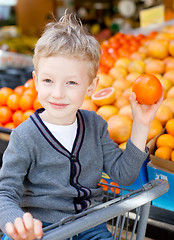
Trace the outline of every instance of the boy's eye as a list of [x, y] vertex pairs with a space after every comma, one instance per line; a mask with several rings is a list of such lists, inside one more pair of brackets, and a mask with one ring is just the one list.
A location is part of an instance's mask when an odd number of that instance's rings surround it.
[[76, 85], [77, 83], [74, 81], [70, 81], [66, 84], [72, 85]]
[[53, 82], [49, 79], [45, 79], [44, 81], [47, 83]]

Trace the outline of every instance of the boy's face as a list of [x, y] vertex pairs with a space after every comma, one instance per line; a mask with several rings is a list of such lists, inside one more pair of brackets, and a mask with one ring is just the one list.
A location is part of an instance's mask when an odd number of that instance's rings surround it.
[[42, 120], [55, 124], [66, 125], [73, 123], [75, 120], [77, 111], [81, 106], [83, 102], [86, 93], [89, 97], [95, 90], [98, 82], [98, 78], [93, 79], [92, 84], [89, 78], [89, 66], [88, 62], [71, 58], [64, 57], [58, 56], [53, 56], [55, 57], [41, 58], [39, 61], [37, 70], [37, 74], [33, 71], [33, 77], [35, 81], [36, 88], [38, 92], [38, 97], [41, 104], [45, 109], [45, 110], [41, 115]]

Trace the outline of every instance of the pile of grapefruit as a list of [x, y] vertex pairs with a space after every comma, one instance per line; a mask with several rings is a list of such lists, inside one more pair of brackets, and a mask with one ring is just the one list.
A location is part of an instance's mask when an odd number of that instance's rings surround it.
[[[174, 127], [174, 48], [174, 26], [166, 26], [159, 32], [154, 32], [146, 38], [143, 37], [141, 43], [135, 52], [124, 54], [118, 54], [117, 41], [115, 45], [115, 54], [114, 51], [114, 37], [101, 44], [102, 50], [102, 56], [98, 74], [99, 78], [99, 83], [95, 93], [91, 98], [86, 97], [82, 106], [82, 109], [94, 110], [98, 114], [102, 116], [108, 123], [108, 128], [111, 138], [124, 149], [127, 141], [130, 136], [132, 125], [132, 117], [129, 99], [132, 89], [133, 84], [138, 77], [146, 74], [158, 78], [164, 89], [164, 99], [156, 114], [155, 119], [152, 121], [147, 141], [148, 141], [160, 134], [164, 127], [165, 128], [168, 121], [173, 120], [170, 124]], [[170, 148], [173, 152], [174, 148], [173, 134], [166, 131], [165, 141], [161, 136], [160, 145], [157, 140], [157, 147], [166, 147], [165, 142], [171, 143]], [[164, 158], [173, 160], [172, 155], [168, 158], [162, 155], [169, 153], [170, 152], [162, 149], [162, 153], [158, 155]], [[147, 94], [143, 90], [141, 93], [141, 98], [147, 99]], [[158, 94], [159, 90], [158, 85], [155, 97], [159, 98]], [[119, 36], [127, 40], [124, 34]], [[152, 100], [148, 97], [148, 100]]]

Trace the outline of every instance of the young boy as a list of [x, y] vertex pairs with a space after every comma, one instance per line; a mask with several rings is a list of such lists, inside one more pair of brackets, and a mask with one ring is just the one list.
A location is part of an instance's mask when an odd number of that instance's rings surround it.
[[[101, 202], [102, 194], [102, 189], [98, 186], [103, 170], [116, 182], [123, 185], [128, 185], [134, 182], [144, 161], [149, 154], [145, 147], [150, 124], [161, 102], [162, 98], [155, 104], [150, 106], [144, 106], [137, 103], [135, 93], [130, 99], [133, 117], [132, 133], [124, 152], [110, 139], [106, 122], [94, 112], [79, 110], [83, 102], [85, 94], [91, 96], [95, 90], [98, 82], [97, 74], [100, 56], [100, 45], [83, 27], [73, 14], [66, 14], [56, 23], [50, 23], [36, 45], [33, 61], [35, 70], [33, 76], [38, 94], [39, 100], [44, 108], [38, 110], [26, 121], [12, 131], [9, 143], [3, 157], [3, 163], [0, 173], [0, 228], [11, 238], [16, 240], [41, 238], [43, 234], [41, 227], [54, 223], [67, 216], [81, 212]], [[101, 224], [89, 231], [79, 234], [78, 239], [113, 239], [105, 224]]]

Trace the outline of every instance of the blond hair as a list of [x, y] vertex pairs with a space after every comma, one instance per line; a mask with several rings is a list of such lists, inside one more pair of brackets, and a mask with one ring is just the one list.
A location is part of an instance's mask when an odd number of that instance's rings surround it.
[[100, 45], [96, 39], [92, 36], [82, 24], [80, 20], [76, 18], [75, 14], [67, 14], [65, 11], [65, 15], [57, 22], [54, 22], [47, 24], [45, 30], [40, 38], [37, 42], [35, 46], [33, 61], [34, 67], [37, 73], [38, 60], [42, 57], [60, 56], [64, 56], [69, 58], [73, 58], [87, 61], [89, 64], [89, 77], [93, 79], [96, 75], [98, 70], [101, 50], [100, 49]]

